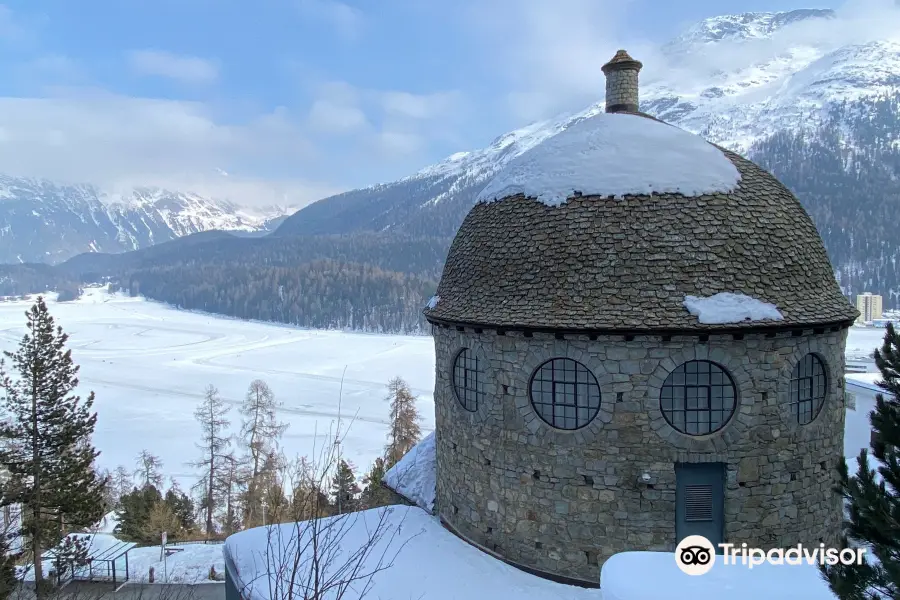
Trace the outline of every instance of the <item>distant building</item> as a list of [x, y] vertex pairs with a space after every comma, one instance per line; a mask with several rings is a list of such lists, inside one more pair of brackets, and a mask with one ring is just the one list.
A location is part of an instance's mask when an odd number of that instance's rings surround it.
[[867, 292], [857, 296], [856, 301], [857, 309], [861, 312], [857, 322], [862, 323], [871, 321], [882, 318], [882, 296], [872, 294]]

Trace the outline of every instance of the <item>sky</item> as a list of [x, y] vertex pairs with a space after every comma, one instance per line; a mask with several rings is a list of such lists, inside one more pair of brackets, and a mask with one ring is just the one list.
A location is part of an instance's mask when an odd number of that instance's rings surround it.
[[826, 4], [759, 0], [463, 0], [254, 0], [0, 0], [0, 155], [0, 173], [95, 184], [115, 192], [139, 185], [157, 185], [231, 199], [243, 204], [299, 206], [340, 191], [404, 177], [455, 152], [482, 147], [502, 133], [563, 111], [580, 109], [603, 98], [602, 65], [621, 47], [638, 50], [660, 45], [700, 18], [730, 13], [830, 7]]

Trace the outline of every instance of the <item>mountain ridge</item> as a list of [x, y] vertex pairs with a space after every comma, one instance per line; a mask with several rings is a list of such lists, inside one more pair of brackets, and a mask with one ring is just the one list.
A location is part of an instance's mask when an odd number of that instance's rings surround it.
[[83, 252], [121, 252], [134, 250], [194, 233], [213, 230], [255, 232], [273, 230], [292, 209], [281, 207], [264, 207], [255, 210], [239, 206], [229, 201], [209, 198], [190, 192], [172, 191], [157, 187], [136, 187], [125, 193], [113, 194], [91, 184], [62, 184], [39, 178], [14, 177], [0, 174], [0, 261], [7, 264], [37, 262], [56, 264]]

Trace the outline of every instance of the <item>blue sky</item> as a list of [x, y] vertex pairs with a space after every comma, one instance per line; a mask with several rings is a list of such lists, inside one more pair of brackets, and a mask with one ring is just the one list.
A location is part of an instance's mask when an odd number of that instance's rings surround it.
[[602, 99], [601, 65], [620, 46], [643, 48], [665, 41], [694, 21], [716, 14], [826, 6], [765, 0], [673, 2], [669, 0], [459, 0], [441, 3], [430, 0], [244, 0], [6, 0], [0, 6], [0, 162], [0, 172], [91, 182], [117, 189], [144, 183], [193, 188], [243, 201], [304, 203], [335, 191], [405, 176], [454, 152], [482, 146], [509, 129]]

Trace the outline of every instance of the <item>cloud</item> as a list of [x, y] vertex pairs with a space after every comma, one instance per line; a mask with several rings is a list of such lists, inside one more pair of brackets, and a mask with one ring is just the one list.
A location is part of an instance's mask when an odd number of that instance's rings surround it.
[[215, 82], [219, 75], [219, 69], [214, 63], [208, 60], [192, 56], [181, 56], [162, 51], [152, 50], [138, 50], [129, 53], [129, 61], [133, 70], [142, 75], [165, 77], [186, 83], [197, 84], [207, 84]]
[[297, 0], [297, 6], [302, 16], [327, 22], [344, 38], [348, 40], [356, 40], [364, 27], [364, 17], [362, 12], [358, 9], [338, 0]]
[[[479, 43], [485, 48], [484, 59], [501, 84], [508, 89], [507, 106], [520, 120], [535, 120], [566, 110], [581, 108], [603, 97], [604, 81], [600, 67], [611, 58], [624, 41], [624, 29], [619, 26], [629, 5], [629, 1], [579, 0], [494, 0], [490, 2], [472, 0], [467, 3], [464, 15]], [[630, 49], [638, 41], [630, 40]]]
[[422, 151], [431, 141], [449, 138], [454, 125], [461, 116], [465, 104], [459, 91], [446, 91], [424, 94], [418, 94], [402, 91], [358, 88], [346, 82], [328, 82], [314, 87], [314, 98], [307, 116], [307, 123], [312, 131], [322, 134], [355, 135], [361, 147], [373, 152], [396, 156], [408, 155]]
[[[5, 174], [40, 177], [62, 182], [93, 183], [109, 189], [140, 185], [157, 185], [179, 190], [208, 191], [242, 204], [302, 204], [319, 199], [339, 187], [299, 177], [298, 165], [315, 163], [320, 158], [295, 119], [285, 109], [278, 109], [235, 124], [217, 120], [211, 107], [199, 103], [127, 97], [91, 89], [65, 89], [48, 98], [0, 98], [0, 160]], [[215, 169], [223, 169], [235, 175], [224, 178]]]
[[359, 92], [352, 86], [345, 82], [328, 82], [318, 87], [316, 97], [309, 111], [307, 119], [310, 126], [313, 130], [325, 133], [345, 134], [355, 132], [369, 127], [369, 120], [360, 105], [361, 98]]
[[643, 86], [662, 80], [678, 83], [682, 91], [708, 87], [715, 76], [762, 64], [779, 57], [800, 61], [809, 60], [842, 46], [895, 38], [900, 26], [900, 9], [896, 0], [850, 0], [837, 9], [837, 19], [810, 19], [787, 26], [766, 39], [716, 42], [715, 49], [700, 49], [686, 56], [672, 57], [654, 40], [644, 39], [624, 26], [626, 13], [633, 6], [630, 1], [591, 0], [495, 0], [490, 2], [463, 0], [465, 26], [485, 59], [485, 66], [501, 87], [506, 89], [503, 104], [519, 123], [547, 118], [561, 112], [578, 110], [603, 99], [605, 87], [601, 66], [620, 48], [625, 48], [645, 65], [641, 75]]
[[459, 91], [449, 92], [441, 92], [429, 94], [415, 94], [399, 91], [388, 91], [379, 93], [382, 106], [386, 114], [420, 120], [425, 120], [439, 118], [444, 118], [459, 107], [461, 102], [461, 95]]

